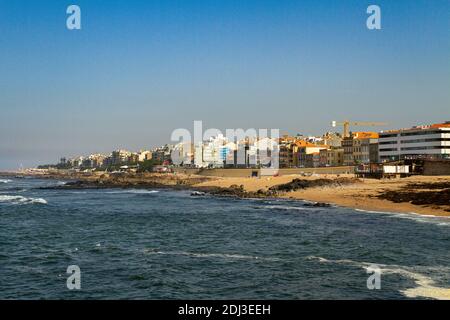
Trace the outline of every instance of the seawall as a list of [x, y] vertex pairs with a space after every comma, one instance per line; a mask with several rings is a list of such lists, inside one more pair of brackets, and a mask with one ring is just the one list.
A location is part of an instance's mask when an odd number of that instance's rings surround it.
[[[174, 168], [174, 171], [178, 173], [189, 174], [194, 174], [206, 176], [227, 177], [248, 177], [266, 175], [272, 175], [275, 173], [273, 170], [249, 169], [236, 169], [232, 168], [224, 169], [207, 169], [185, 168]], [[343, 174], [354, 173], [354, 166], [341, 166], [339, 167], [329, 167], [307, 168], [283, 168], [278, 170], [278, 175], [306, 174]]]

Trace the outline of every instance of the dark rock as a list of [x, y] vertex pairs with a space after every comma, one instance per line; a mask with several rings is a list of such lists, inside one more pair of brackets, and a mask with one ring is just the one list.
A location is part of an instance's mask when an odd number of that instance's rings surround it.
[[194, 196], [204, 196], [207, 194], [204, 192], [196, 191], [194, 191], [189, 195]]
[[304, 203], [303, 206], [306, 207], [331, 207], [331, 204], [327, 203], [318, 202], [316, 203]]
[[327, 186], [336, 187], [355, 183], [359, 181], [358, 179], [352, 178], [325, 179], [321, 178], [321, 179], [310, 180], [300, 179], [297, 178], [288, 183], [274, 186], [268, 189], [272, 191], [285, 192], [289, 192], [304, 189], [315, 187], [323, 187]]

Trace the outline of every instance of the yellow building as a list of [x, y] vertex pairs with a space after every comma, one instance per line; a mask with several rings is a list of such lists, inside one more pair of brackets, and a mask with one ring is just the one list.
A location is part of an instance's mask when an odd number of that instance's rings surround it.
[[371, 152], [376, 149], [369, 147], [373, 144], [378, 143], [379, 134], [375, 132], [353, 132], [350, 137], [344, 138], [342, 144], [344, 151], [344, 165], [353, 165], [361, 163], [370, 163], [371, 157]]

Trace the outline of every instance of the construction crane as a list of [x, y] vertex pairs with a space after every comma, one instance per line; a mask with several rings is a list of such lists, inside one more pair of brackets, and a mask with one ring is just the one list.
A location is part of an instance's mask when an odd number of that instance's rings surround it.
[[341, 126], [343, 126], [343, 138], [350, 137], [350, 125], [353, 126], [383, 126], [387, 125], [387, 123], [381, 122], [370, 122], [354, 121], [350, 121], [346, 120], [342, 122], [332, 121], [332, 124], [331, 122], [332, 127]]

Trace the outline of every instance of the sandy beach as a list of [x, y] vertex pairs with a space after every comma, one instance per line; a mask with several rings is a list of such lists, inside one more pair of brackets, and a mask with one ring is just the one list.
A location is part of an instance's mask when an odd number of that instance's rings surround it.
[[[446, 176], [416, 176], [407, 178], [387, 180], [367, 179], [360, 179], [360, 181], [353, 184], [338, 186], [315, 187], [283, 193], [278, 196], [293, 199], [314, 201], [328, 203], [346, 207], [370, 211], [413, 213], [427, 215], [446, 216], [450, 216], [450, 202], [447, 201], [447, 205], [438, 205], [434, 204], [424, 205], [418, 205], [407, 202], [395, 202], [385, 199], [378, 198], [379, 196], [389, 191], [394, 192], [404, 191], [411, 194], [411, 197], [418, 196], [426, 192], [444, 192], [440, 189], [415, 189], [409, 186], [415, 185], [447, 183], [450, 184], [450, 177]], [[332, 179], [336, 179], [337, 175], [323, 175], [311, 177], [305, 177], [298, 175], [290, 175], [286, 176], [259, 178], [219, 178], [209, 181], [196, 184], [197, 187], [220, 187], [225, 188], [235, 185], [243, 185], [245, 190], [255, 192], [259, 190], [267, 190], [271, 187], [282, 184], [288, 183], [295, 179], [312, 180], [321, 178]], [[340, 175], [339, 177], [346, 177], [350, 178], [354, 175]]]

